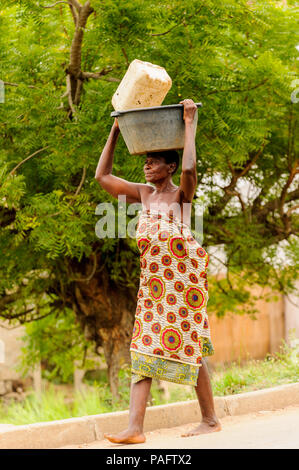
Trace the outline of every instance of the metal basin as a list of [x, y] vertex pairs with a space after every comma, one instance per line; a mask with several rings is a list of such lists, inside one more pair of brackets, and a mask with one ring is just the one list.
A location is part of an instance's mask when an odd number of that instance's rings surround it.
[[[123, 111], [115, 111], [111, 113], [111, 117], [116, 117], [118, 121], [120, 130], [129, 151], [133, 155], [138, 155], [147, 153], [177, 149], [182, 149], [184, 146], [185, 124], [183, 118], [183, 104], [181, 104], [133, 109]], [[193, 124], [196, 131], [198, 116], [198, 110], [196, 112]], [[203, 103], [195, 103], [197, 107], [201, 107]]]

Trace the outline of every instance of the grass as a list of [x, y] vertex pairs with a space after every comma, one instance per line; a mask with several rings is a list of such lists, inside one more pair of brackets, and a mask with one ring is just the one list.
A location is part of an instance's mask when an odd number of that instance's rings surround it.
[[291, 349], [285, 344], [279, 353], [267, 355], [264, 360], [251, 360], [244, 364], [236, 363], [232, 363], [224, 369], [217, 367], [213, 374], [213, 378], [212, 382], [213, 392], [215, 396], [223, 396], [232, 394], [252, 391], [299, 381], [299, 362], [298, 351]]
[[[84, 393], [71, 393], [52, 384], [48, 386], [46, 391], [39, 397], [33, 392], [21, 402], [12, 402], [8, 405], [0, 404], [0, 423], [14, 424], [18, 425], [84, 416], [128, 409], [129, 405], [130, 381], [130, 369], [123, 369], [119, 376], [119, 392], [120, 398], [113, 401], [107, 381], [104, 377], [100, 382], [91, 382]], [[218, 366], [211, 371], [211, 379], [214, 396], [223, 396], [238, 393], [246, 392], [299, 381], [299, 369], [298, 350], [292, 349], [284, 344], [279, 353], [270, 354], [263, 360], [251, 360], [245, 363], [237, 362], [224, 366]], [[169, 391], [170, 396], [166, 400], [157, 383], [154, 379], [151, 391], [153, 406], [162, 404], [196, 399], [194, 387], [170, 384]]]

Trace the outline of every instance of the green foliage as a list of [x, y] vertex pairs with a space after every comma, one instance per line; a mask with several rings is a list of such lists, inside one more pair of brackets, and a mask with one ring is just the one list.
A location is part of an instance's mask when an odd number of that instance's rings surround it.
[[[62, 390], [52, 385], [42, 394], [41, 398], [32, 393], [21, 403], [12, 403], [8, 406], [0, 405], [0, 422], [18, 425], [44, 421], [48, 421], [125, 410], [129, 408], [130, 392], [130, 372], [128, 368], [123, 368], [118, 375], [120, 379], [119, 386], [120, 398], [113, 401], [107, 380], [95, 381], [83, 392], [74, 394], [68, 390]], [[298, 350], [283, 344], [280, 350], [274, 354], [270, 354], [263, 360], [251, 360], [243, 364], [239, 361], [226, 366], [218, 366], [211, 374], [213, 393], [217, 396], [221, 396], [252, 391], [289, 383], [299, 382], [299, 363]], [[168, 400], [163, 396], [156, 380], [153, 380], [151, 391], [153, 405], [159, 405], [181, 401], [196, 400], [196, 395], [193, 387], [186, 387], [171, 383], [169, 390], [170, 396]]]
[[213, 374], [213, 393], [218, 396], [228, 395], [248, 391], [252, 391], [292, 382], [298, 382], [299, 378], [299, 351], [290, 347], [284, 342], [283, 342], [278, 352], [273, 354], [268, 354], [264, 360], [251, 360], [244, 364], [237, 362], [232, 363], [225, 367], [217, 367]]
[[[130, 61], [137, 58], [164, 66], [174, 81], [164, 104], [178, 103], [185, 96], [204, 103], [199, 118], [197, 137], [198, 181], [203, 197], [193, 204], [204, 207], [204, 246], [223, 245], [229, 260], [229, 275], [221, 281], [210, 280], [210, 308], [219, 314], [244, 312], [243, 302], [253, 314], [250, 286], [255, 283], [290, 293], [298, 276], [298, 213], [292, 212], [292, 234], [287, 234], [277, 205], [261, 217], [250, 196], [243, 209], [236, 193], [221, 210], [211, 210], [223, 202], [224, 192], [214, 180], [218, 175], [228, 184], [232, 176], [231, 168], [238, 172], [265, 147], [240, 183], [250, 183], [260, 195], [260, 209], [280, 197], [296, 160], [297, 144], [294, 138], [299, 106], [291, 102], [292, 82], [297, 76], [297, 27], [295, 2], [290, 1], [285, 8], [278, 2], [223, 0], [193, 1], [165, 0], [157, 2], [141, 0], [91, 0], [94, 13], [89, 17], [83, 39], [81, 67], [83, 71], [98, 72], [109, 66], [112, 70], [107, 76], [121, 80]], [[134, 291], [138, 281], [138, 254], [133, 240], [98, 239], [95, 234], [97, 203], [113, 200], [94, 180], [95, 168], [111, 127], [111, 98], [118, 84], [102, 78], [85, 80], [80, 103], [76, 110], [77, 120], [70, 120], [60, 103], [67, 105], [65, 77], [74, 31], [73, 17], [67, 4], [45, 9], [52, 2], [24, 0], [4, 0], [0, 14], [0, 79], [18, 86], [5, 85], [5, 103], [0, 103], [0, 217], [1, 228], [0, 293], [4, 303], [1, 315], [14, 321], [29, 321], [47, 314], [51, 310], [60, 316], [74, 289], [72, 264], [84, 269], [93, 254], [100, 255], [101, 269], [106, 269], [109, 283]], [[143, 157], [129, 157], [124, 142], [120, 139], [114, 162], [114, 174], [132, 181], [145, 182], [142, 169]], [[282, 239], [287, 262], [278, 266], [275, 254]], [[55, 316], [48, 318], [51, 334], [60, 336], [57, 322]], [[284, 203], [284, 213], [296, 202], [295, 198]], [[42, 337], [42, 327], [28, 334]], [[297, 182], [296, 177], [287, 191], [294, 192]], [[19, 292], [10, 302], [8, 292]], [[62, 368], [61, 361], [57, 359], [58, 370]], [[71, 372], [60, 372], [65, 377]], [[32, 311], [30, 305], [39, 306]], [[179, 183], [179, 173], [174, 180]]]
[[85, 359], [89, 344], [82, 336], [81, 330], [79, 326], [75, 321], [74, 313], [67, 309], [61, 315], [50, 315], [36, 322], [26, 324], [26, 333], [22, 339], [24, 343], [19, 371], [24, 375], [28, 373], [32, 367], [41, 362], [43, 366], [42, 375], [45, 379], [58, 383], [70, 383], [73, 381], [74, 365], [74, 361], [80, 361], [87, 368], [94, 368], [94, 361]]
[[0, 410], [1, 419], [7, 423], [16, 424], [25, 424], [63, 419], [70, 417], [69, 408], [65, 402], [65, 393], [57, 393], [53, 388], [40, 398], [39, 396], [33, 393], [29, 395], [23, 403], [16, 403], [8, 407], [8, 408], [1, 405], [1, 412]]

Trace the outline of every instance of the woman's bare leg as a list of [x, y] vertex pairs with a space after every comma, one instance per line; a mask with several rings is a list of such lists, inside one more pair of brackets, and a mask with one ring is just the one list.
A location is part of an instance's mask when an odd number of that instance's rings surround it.
[[104, 434], [104, 437], [112, 442], [117, 443], [132, 444], [145, 442], [145, 437], [143, 433], [143, 425], [147, 401], [152, 382], [152, 378], [146, 378], [136, 383], [131, 383], [130, 403], [129, 422], [128, 428], [120, 433], [111, 435], [109, 434]]
[[222, 430], [221, 429], [221, 425], [215, 413], [213, 396], [212, 389], [207, 366], [203, 359], [202, 365], [199, 370], [197, 385], [195, 389], [198, 399], [201, 411], [202, 417], [202, 422], [194, 430], [184, 434], [182, 434], [182, 437], [195, 436], [193, 435], [208, 433]]

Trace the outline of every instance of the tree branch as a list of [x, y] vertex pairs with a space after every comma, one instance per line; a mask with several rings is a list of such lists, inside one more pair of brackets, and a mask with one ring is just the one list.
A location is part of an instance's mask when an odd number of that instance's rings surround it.
[[74, 104], [77, 105], [80, 103], [81, 91], [82, 93], [83, 85], [83, 81], [79, 79], [77, 81], [76, 94], [75, 92]]
[[0, 227], [7, 227], [12, 224], [15, 220], [16, 216], [16, 210], [14, 209], [9, 209], [6, 207], [2, 207], [4, 206], [0, 207]]
[[[234, 194], [239, 195], [235, 191], [235, 187], [239, 178], [247, 174], [262, 152], [266, 143], [265, 139], [261, 147], [255, 155], [249, 159], [244, 163], [245, 167], [241, 169], [234, 168], [228, 158], [228, 165], [231, 171], [232, 175], [231, 181], [227, 187], [221, 188], [225, 193], [221, 200], [214, 205], [213, 207], [209, 207], [209, 215], [215, 215], [221, 211], [226, 205]], [[242, 202], [240, 200], [241, 204], [242, 206]]]
[[[279, 207], [280, 197], [277, 198], [268, 202], [263, 206], [261, 208], [259, 212], [264, 218], [268, 213], [273, 211], [279, 209]], [[293, 191], [290, 192], [285, 195], [285, 203], [286, 203], [293, 200], [299, 199], [299, 188], [298, 188]]]
[[297, 205], [290, 207], [292, 208], [289, 208], [286, 214], [288, 216], [295, 210], [299, 208], [299, 204], [295, 204]]
[[76, 26], [78, 18], [78, 14], [74, 6], [70, 4], [69, 3], [70, 8], [73, 18], [73, 19], [75, 26]]
[[73, 7], [77, 9], [78, 11], [79, 12], [82, 7], [82, 6], [79, 1], [75, 0], [69, 0], [69, 3], [71, 3]]
[[226, 190], [227, 193], [233, 196], [237, 196], [240, 202], [242, 209], [243, 212], [246, 213], [246, 207], [244, 201], [242, 199], [240, 192], [236, 191], [237, 190], [229, 191], [231, 190]]
[[[4, 82], [3, 81], [4, 85], [9, 86], [16, 86], [16, 87], [20, 86], [20, 84], [8, 82]], [[24, 85], [28, 87], [28, 88], [39, 89], [38, 87], [32, 85], [22, 84]]]
[[90, 2], [88, 1], [82, 6], [75, 0], [69, 0], [77, 8], [78, 12], [78, 20], [77, 20], [75, 32], [71, 46], [69, 71], [75, 78], [80, 73], [81, 63], [81, 55], [83, 36], [87, 21], [89, 16], [94, 10], [90, 5]]
[[65, 34], [68, 39], [70, 39], [69, 35], [64, 23], [63, 12], [63, 7], [60, 5], [59, 9], [62, 22], [62, 27]]
[[180, 23], [173, 26], [168, 30], [162, 33], [153, 33], [149, 35], [153, 36], [162, 36], [167, 34], [177, 27], [183, 24], [181, 23], [183, 22]]
[[99, 72], [94, 72], [96, 73], [88, 72], [82, 72], [82, 76], [84, 79], [95, 78], [102, 78], [100, 77], [107, 75], [111, 71], [114, 69], [110, 66], [104, 68]]
[[[8, 320], [10, 320], [14, 319], [19, 318], [33, 311], [34, 311], [34, 307], [27, 309], [24, 312], [16, 314], [2, 314], [4, 313], [0, 312], [0, 317], [4, 318]], [[22, 323], [21, 320], [20, 323]]]
[[68, 102], [73, 115], [76, 116], [76, 110], [75, 110], [72, 98], [71, 82], [71, 78], [69, 74], [68, 73], [66, 77], [67, 87], [67, 93], [66, 91], [68, 98]]
[[126, 61], [127, 65], [128, 67], [129, 65], [129, 61], [128, 56], [123, 46], [121, 49]]
[[296, 172], [299, 162], [299, 160], [297, 160], [294, 165], [290, 172], [288, 179], [285, 184], [282, 191], [279, 202], [279, 210], [281, 215], [283, 215], [283, 207], [287, 193], [287, 190], [292, 182], [296, 174]]
[[88, 282], [91, 280], [95, 273], [97, 268], [97, 257], [95, 253], [93, 253], [93, 266], [91, 272], [88, 277], [84, 278], [78, 278], [72, 277], [69, 279], [70, 281], [81, 282]]
[[245, 165], [246, 165], [244, 169], [239, 173], [239, 177], [241, 177], [248, 173], [248, 172], [253, 165], [259, 157], [261, 154], [265, 146], [266, 142], [266, 140], [265, 139], [261, 147], [254, 157], [246, 162]]
[[260, 83], [253, 86], [254, 87], [249, 87], [244, 89], [236, 88], [227, 89], [223, 90], [214, 90], [202, 95], [202, 96], [206, 96], [217, 93], [228, 92], [246, 92], [257, 88], [265, 84], [268, 80], [268, 79], [269, 78], [265, 79], [261, 82]]
[[79, 193], [81, 190], [85, 180], [86, 176], [86, 166], [84, 166], [82, 175], [80, 183], [74, 195], [76, 197]]
[[[64, 98], [68, 96], [68, 90], [66, 90], [66, 92], [62, 94], [60, 99], [62, 100]], [[60, 106], [56, 109], [62, 109], [64, 108], [63, 101], [61, 101], [60, 104]]]
[[29, 319], [25, 319], [25, 317], [22, 321], [21, 317], [24, 316], [34, 310], [34, 308], [30, 308], [32, 309], [28, 309], [21, 313], [13, 315], [8, 315], [8, 316], [1, 313], [0, 312], [0, 317], [1, 317], [7, 320], [10, 320], [18, 318], [20, 323], [20, 324], [29, 323], [33, 321], [37, 321], [42, 319], [52, 314], [56, 310], [54, 309], [53, 309], [49, 312], [45, 314], [40, 316], [30, 317]]
[[113, 77], [106, 77], [108, 78], [104, 78], [103, 80], [109, 82], [114, 82], [119, 83], [121, 80], [117, 78]]
[[[0, 313], [1, 311], [1, 310], [5, 309], [7, 304], [15, 302], [19, 297], [22, 290], [20, 287], [16, 292], [2, 296], [0, 298]], [[0, 314], [1, 316], [1, 312]]]
[[220, 289], [227, 297], [229, 294], [229, 293], [223, 289], [220, 283], [222, 279], [221, 278], [218, 282], [218, 279], [216, 279], [217, 281], [217, 288], [221, 288]]
[[[267, 180], [269, 181], [264, 181], [261, 190], [255, 199], [253, 200], [252, 205], [252, 213], [257, 212], [258, 209], [260, 208], [262, 197], [266, 197], [265, 196], [269, 190], [271, 188], [272, 184], [271, 180]], [[279, 180], [283, 172], [282, 170], [279, 170], [276, 175], [276, 179]]]
[[[181, 22], [173, 26], [168, 30], [162, 33], [153, 33], [149, 35], [153, 36], [162, 36], [167, 34], [177, 27], [183, 24], [190, 19], [200, 13], [200, 12], [204, 5], [201, 5], [199, 9], [193, 14], [188, 16], [187, 19], [185, 16], [181, 21]], [[213, 12], [210, 10], [213, 15], [215, 16]]]

